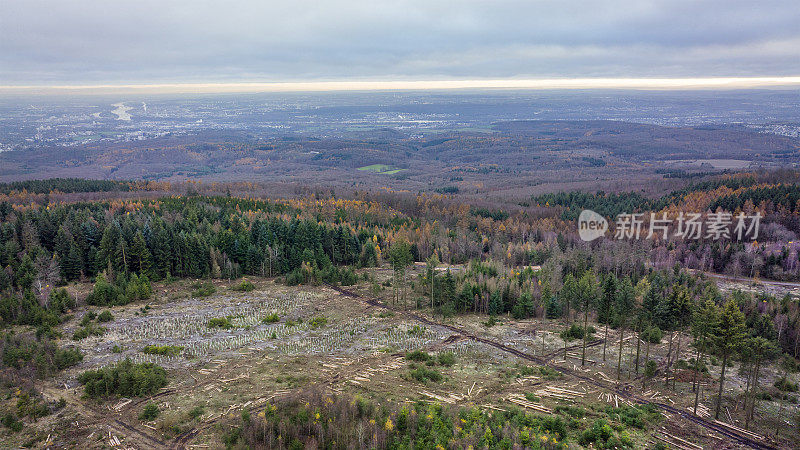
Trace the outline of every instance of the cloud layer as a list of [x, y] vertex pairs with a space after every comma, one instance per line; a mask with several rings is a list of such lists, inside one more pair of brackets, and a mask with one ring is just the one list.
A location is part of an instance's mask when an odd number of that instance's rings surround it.
[[294, 0], [290, 2], [232, 0], [224, 1], [186, 0], [122, 2], [118, 1], [4, 0], [0, 5], [0, 85], [99, 83], [200, 82], [489, 78], [774, 76], [800, 75], [800, 8], [795, 0], [738, 1], [734, 0], [682, 0], [632, 1], [470, 0], [318, 1]]

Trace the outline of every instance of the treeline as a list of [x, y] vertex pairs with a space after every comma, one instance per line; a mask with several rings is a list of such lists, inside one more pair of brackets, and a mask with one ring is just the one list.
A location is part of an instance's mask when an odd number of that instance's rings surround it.
[[[656, 199], [650, 199], [636, 192], [606, 193], [602, 191], [595, 193], [576, 191], [545, 194], [531, 197], [531, 201], [540, 206], [561, 206], [565, 208], [562, 214], [562, 220], [575, 220], [582, 209], [590, 209], [606, 217], [613, 218], [622, 213], [635, 213], [647, 211], [658, 211], [670, 205], [675, 204], [691, 193], [712, 191], [724, 187], [734, 190], [752, 187], [758, 182], [755, 176], [723, 176], [715, 179], [694, 183]], [[768, 198], [774, 201], [780, 196], [780, 192], [773, 192], [768, 188], [764, 188], [770, 192], [754, 194], [751, 198], [756, 205], [760, 204], [760, 200]], [[733, 211], [737, 206], [742, 207], [749, 196], [734, 206], [733, 199], [714, 206], [722, 206], [724, 210]], [[737, 195], [730, 199], [741, 198]], [[717, 208], [711, 207], [712, 212]]]
[[783, 209], [792, 213], [797, 213], [800, 209], [800, 186], [794, 185], [781, 184], [781, 185], [758, 187], [735, 194], [722, 197], [715, 199], [708, 208], [714, 211], [718, 208], [728, 211], [733, 211], [743, 208], [746, 203], [749, 202], [754, 205], [769, 204], [770, 210]]
[[130, 190], [130, 183], [126, 181], [106, 180], [96, 180], [76, 178], [52, 178], [53, 179], [19, 181], [6, 183], [0, 183], [0, 194], [9, 194], [15, 191], [20, 192], [24, 190], [30, 193], [46, 194], [47, 193], [57, 191], [64, 193], [87, 192], [95, 192], [126, 191]]
[[22, 292], [39, 286], [44, 279], [52, 286], [61, 279], [65, 281], [93, 277], [103, 271], [117, 274], [134, 273], [158, 280], [169, 277], [217, 277], [236, 278], [244, 274], [274, 275], [287, 273], [300, 267], [303, 261], [314, 261], [321, 265], [349, 265], [359, 261], [362, 245], [370, 236], [364, 232], [358, 236], [347, 226], [296, 218], [293, 208], [281, 204], [226, 198], [169, 198], [143, 204], [83, 203], [11, 212], [5, 217], [0, 235], [0, 261], [7, 270], [0, 272], [0, 292], [15, 288]]
[[657, 202], [647, 198], [636, 192], [608, 193], [601, 191], [593, 193], [573, 191], [538, 195], [531, 198], [532, 202], [540, 206], [561, 206], [565, 208], [561, 216], [563, 220], [576, 220], [582, 209], [590, 209], [606, 217], [615, 217], [622, 213], [632, 213], [653, 209]]

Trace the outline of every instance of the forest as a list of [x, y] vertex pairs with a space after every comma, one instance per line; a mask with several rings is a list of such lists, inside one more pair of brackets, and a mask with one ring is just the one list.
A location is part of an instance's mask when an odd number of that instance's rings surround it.
[[[445, 320], [478, 315], [488, 328], [508, 320], [546, 324], [559, 331], [565, 361], [576, 350], [580, 367], [588, 364], [587, 350], [597, 338], [602, 340], [602, 359], [618, 382], [639, 380], [644, 388], [660, 378], [667, 387], [683, 382], [695, 393], [694, 414], [700, 402], [698, 383], [706, 382], [712, 364], [720, 369], [711, 413], [716, 420], [724, 415], [726, 380], [734, 362], [747, 381], [743, 391], [744, 428], [748, 428], [767, 392], [777, 392], [789, 400], [796, 387], [790, 375], [797, 371], [800, 346], [800, 304], [796, 295], [720, 289], [714, 276], [727, 274], [797, 281], [799, 256], [795, 245], [797, 185], [773, 181], [768, 174], [722, 175], [653, 200], [634, 192], [549, 194], [532, 198], [527, 210], [475, 207], [459, 202], [456, 194], [401, 194], [360, 192], [349, 199], [322, 193], [271, 199], [232, 195], [230, 186], [191, 186], [164, 196], [163, 186], [71, 180], [52, 180], [0, 187], [0, 318], [4, 336], [1, 351], [3, 365], [21, 377], [46, 378], [82, 363], [81, 342], [104, 336], [117, 313], [84, 314], [70, 341], [63, 338], [63, 324], [71, 322], [75, 309], [149, 304], [156, 296], [154, 288], [187, 279], [193, 283], [192, 299], [214, 296], [218, 279], [236, 283], [230, 290], [247, 293], [256, 288], [247, 277], [271, 278], [287, 286], [367, 286], [375, 296], [389, 288], [388, 307], [425, 312]], [[479, 446], [502, 447], [503, 436], [513, 436], [514, 442], [541, 436], [560, 442], [567, 438], [563, 423], [537, 422], [529, 416], [506, 415], [513, 429], [501, 428], [497, 417], [448, 409], [365, 406], [347, 420], [381, 434], [381, 447], [457, 440]], [[766, 220], [757, 243], [722, 241], [619, 241], [610, 238], [588, 243], [577, 238], [573, 213], [587, 207], [609, 216], [622, 211], [673, 211], [685, 207], [732, 211], [760, 211]], [[113, 365], [84, 371], [76, 378], [89, 398], [150, 396], [170, 383], [166, 370], [156, 364], [127, 358]], [[313, 436], [301, 427], [277, 432], [276, 424], [304, 411], [299, 399], [282, 403], [272, 422], [244, 423], [231, 441], [260, 446], [284, 432], [303, 443]], [[610, 447], [631, 447], [625, 435], [615, 432], [600, 438], [605, 422], [598, 418], [594, 426], [571, 436], [583, 446], [601, 438]], [[465, 414], [492, 430], [492, 437], [451, 434], [452, 422]], [[425, 383], [441, 381], [440, 374], [428, 364], [414, 367], [409, 376]], [[182, 346], [149, 344], [142, 353], [174, 358], [184, 350]], [[336, 418], [350, 400], [336, 398], [331, 405], [316, 396], [317, 409]], [[447, 425], [443, 430], [407, 418], [411, 411], [432, 415]], [[235, 330], [235, 316], [208, 319], [208, 329]], [[762, 372], [766, 366], [782, 368], [782, 378], [765, 388]], [[104, 191], [106, 199], [68, 201], [64, 195]], [[668, 342], [666, 357], [656, 360], [650, 346]], [[306, 326], [315, 329], [327, 326], [325, 317], [314, 317]], [[261, 323], [280, 323], [281, 317], [274, 312]], [[392, 276], [381, 282], [375, 275], [385, 268]], [[626, 414], [647, 417], [647, 410], [626, 410]], [[396, 427], [409, 435], [410, 441], [391, 433]], [[21, 418], [13, 413], [8, 422], [15, 425]], [[72, 288], [87, 285], [80, 295]]]

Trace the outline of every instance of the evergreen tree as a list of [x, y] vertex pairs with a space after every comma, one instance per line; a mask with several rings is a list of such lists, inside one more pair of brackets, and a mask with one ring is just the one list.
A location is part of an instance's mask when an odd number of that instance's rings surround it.
[[603, 286], [602, 292], [597, 306], [598, 314], [598, 323], [605, 323], [605, 335], [603, 345], [603, 361], [606, 361], [606, 353], [608, 338], [608, 333], [609, 325], [613, 311], [613, 307], [616, 300], [617, 280], [615, 275], [611, 274], [606, 277]]
[[721, 406], [722, 393], [724, 388], [725, 374], [730, 356], [736, 351], [741, 348], [742, 342], [746, 334], [744, 315], [733, 300], [729, 299], [723, 307], [719, 315], [719, 324], [714, 331], [713, 339], [714, 349], [717, 354], [722, 357], [722, 362], [716, 408], [715, 409], [715, 419], [718, 419]]
[[588, 319], [589, 311], [597, 296], [598, 298], [598, 290], [596, 278], [592, 272], [586, 271], [579, 280], [578, 285], [578, 295], [579, 307], [582, 308], [584, 314], [583, 337], [581, 362], [581, 366], [585, 365], [586, 355], [586, 348], [589, 334], [588, 329]]
[[142, 274], [149, 274], [151, 269], [151, 260], [152, 260], [150, 252], [147, 247], [144, 237], [141, 231], [137, 231], [134, 237], [132, 245], [131, 244], [130, 255], [131, 267], [133, 271]]
[[694, 408], [694, 414], [696, 414], [699, 397], [698, 372], [703, 365], [703, 357], [710, 350], [711, 340], [719, 324], [718, 309], [714, 301], [715, 294], [708, 288], [704, 293], [702, 300], [694, 312], [691, 329], [694, 340], [694, 346], [696, 350], [695, 365], [693, 376], [693, 389], [695, 393]]
[[617, 379], [621, 379], [621, 365], [623, 350], [624, 335], [629, 322], [630, 316], [635, 304], [635, 293], [634, 288], [629, 278], [625, 277], [618, 287], [616, 297], [615, 308], [620, 328], [620, 335], [618, 359], [617, 372]]

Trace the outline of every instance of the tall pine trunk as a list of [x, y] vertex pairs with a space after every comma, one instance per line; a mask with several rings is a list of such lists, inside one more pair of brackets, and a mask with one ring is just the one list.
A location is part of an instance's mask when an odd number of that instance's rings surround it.
[[638, 377], [639, 371], [640, 350], [641, 338], [641, 323], [637, 326], [638, 330], [638, 331], [636, 339], [637, 343], [636, 349], [635, 366], [635, 372]]
[[603, 360], [605, 363], [606, 359], [606, 352], [608, 337], [608, 330], [609, 326], [608, 322], [608, 318], [606, 318], [605, 329], [605, 337], [603, 345]]
[[586, 348], [588, 337], [588, 302], [584, 306], [584, 317], [583, 342], [581, 362], [581, 366], [585, 366], [586, 354]]
[[[675, 358], [675, 364], [679, 360], [680, 354], [681, 339], [680, 332], [678, 332], [677, 335], [677, 341]], [[674, 374], [672, 380], [673, 378], [673, 390], [675, 389], [676, 385], [677, 376]]]
[[754, 420], [753, 419], [755, 406], [758, 399], [758, 379], [760, 370], [761, 360], [760, 354], [756, 359], [754, 374], [753, 379], [753, 384], [751, 388], [751, 403], [749, 413], [746, 418], [745, 429], [748, 429], [750, 421]]
[[623, 342], [625, 330], [624, 326], [621, 326], [620, 337], [619, 352], [618, 356], [617, 375], [617, 380], [620, 380], [620, 376], [621, 364], [623, 349]]
[[699, 401], [699, 384], [698, 375], [702, 354], [698, 347], [697, 354], [695, 364], [694, 378], [693, 383], [693, 390], [695, 394], [693, 414], [697, 416], [697, 409]]
[[721, 372], [719, 386], [716, 409], [715, 412], [715, 419], [719, 420], [719, 416], [721, 405], [721, 399], [723, 390], [724, 380], [728, 357], [728, 353], [725, 353], [723, 357]]
[[674, 333], [670, 333], [669, 345], [668, 352], [666, 360], [665, 375], [665, 383], [667, 388], [669, 388], [669, 384], [671, 364], [672, 353]]

